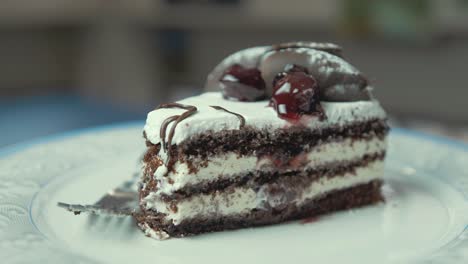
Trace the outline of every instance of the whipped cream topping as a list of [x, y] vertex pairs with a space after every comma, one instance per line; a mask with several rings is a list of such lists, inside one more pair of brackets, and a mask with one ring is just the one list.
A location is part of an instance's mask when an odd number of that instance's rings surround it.
[[[210, 92], [182, 100], [177, 102], [182, 104], [191, 105], [197, 107], [197, 112], [180, 122], [177, 126], [172, 140], [172, 144], [179, 144], [185, 140], [189, 139], [193, 136], [209, 132], [218, 132], [226, 129], [231, 130], [239, 129], [240, 121], [238, 117], [230, 113], [214, 109], [210, 106], [221, 106], [227, 110], [240, 114], [245, 118], [245, 125], [253, 127], [257, 129], [266, 129], [272, 132], [276, 129], [286, 128], [292, 125], [291, 123], [278, 117], [276, 112], [272, 107], [268, 107], [268, 101], [248, 102], [240, 102], [223, 99], [221, 93], [217, 92]], [[375, 99], [369, 101], [343, 102], [330, 102], [322, 101], [321, 104], [327, 118], [321, 121], [318, 117], [308, 117], [303, 123], [307, 128], [314, 129], [324, 128], [334, 125], [344, 125], [359, 121], [366, 121], [370, 119], [382, 119], [386, 118], [386, 113]], [[158, 144], [161, 142], [160, 133], [160, 129], [163, 122], [168, 118], [175, 115], [179, 115], [187, 110], [172, 108], [169, 109], [163, 108], [152, 111], [148, 114], [144, 130], [149, 141], [154, 144]], [[168, 140], [166, 132], [166, 141]]]

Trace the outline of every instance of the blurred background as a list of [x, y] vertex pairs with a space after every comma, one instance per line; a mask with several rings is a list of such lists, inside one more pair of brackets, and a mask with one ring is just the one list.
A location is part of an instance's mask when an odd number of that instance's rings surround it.
[[252, 46], [299, 40], [336, 42], [344, 47], [344, 54], [352, 63], [365, 73], [376, 87], [375, 94], [391, 115], [395, 125], [437, 133], [468, 141], [468, 0], [264, 0], [8, 0], [1, 0], [0, 6], [0, 147], [54, 133], [80, 128], [132, 120], [144, 120], [147, 112], [163, 101], [171, 101], [201, 92], [206, 75], [224, 57], [237, 50]]

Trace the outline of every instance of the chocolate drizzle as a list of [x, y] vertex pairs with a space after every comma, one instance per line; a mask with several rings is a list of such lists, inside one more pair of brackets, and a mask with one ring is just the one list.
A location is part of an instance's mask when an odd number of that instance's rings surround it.
[[176, 120], [179, 116], [175, 115], [177, 116], [172, 116], [164, 120], [162, 124], [161, 125], [160, 132], [160, 136], [163, 148], [166, 152], [167, 149], [167, 146], [165, 141], [166, 135], [167, 126], [172, 122]]
[[220, 106], [209, 106], [217, 110], [220, 110], [234, 115], [239, 118], [240, 122], [240, 124], [239, 129], [243, 129], [241, 128], [245, 127], [245, 119], [242, 115], [228, 110]]
[[[175, 129], [180, 122], [189, 117], [198, 111], [197, 107], [190, 105], [186, 105], [178, 103], [165, 103], [167, 104], [162, 104], [154, 110], [165, 108], [178, 108], [188, 110], [180, 115], [171, 116], [165, 119], [162, 123], [160, 129], [160, 135], [162, 147], [163, 151], [167, 152], [167, 157], [166, 166], [169, 166], [171, 163], [172, 156], [170, 152], [173, 138], [175, 133]], [[246, 122], [244, 117], [237, 113], [228, 110], [220, 106], [209, 106], [217, 110], [223, 111], [234, 115], [239, 118], [240, 122], [239, 129], [242, 129], [245, 125]], [[166, 135], [168, 126], [173, 122], [175, 122], [170, 129], [166, 142]]]
[[[171, 158], [170, 152], [171, 148], [172, 142], [176, 128], [179, 123], [193, 114], [197, 112], [197, 108], [194, 106], [177, 103], [165, 103], [167, 104], [162, 104], [155, 109], [168, 108], [179, 108], [188, 110], [181, 114], [182, 115], [177, 115], [171, 116], [165, 119], [162, 124], [160, 130], [160, 136], [162, 144], [163, 150], [167, 152], [168, 159], [166, 165], [170, 164]], [[172, 126], [169, 132], [167, 142], [166, 141], [166, 134], [168, 125], [173, 122], [176, 122]]]

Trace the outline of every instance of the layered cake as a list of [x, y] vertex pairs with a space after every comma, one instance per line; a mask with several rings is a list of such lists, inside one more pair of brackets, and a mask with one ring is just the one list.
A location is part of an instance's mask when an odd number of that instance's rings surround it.
[[163, 104], [148, 114], [144, 131], [148, 149], [144, 159], [144, 165], [139, 194], [141, 213], [136, 216], [139, 227], [148, 235], [159, 239], [192, 235], [207, 232], [273, 224], [371, 204], [382, 201], [381, 188], [388, 130], [385, 112], [371, 94], [371, 87], [366, 78], [342, 57], [341, 47], [333, 44], [297, 42], [251, 48], [234, 53], [221, 62], [207, 77], [206, 89], [212, 91], [173, 103]]

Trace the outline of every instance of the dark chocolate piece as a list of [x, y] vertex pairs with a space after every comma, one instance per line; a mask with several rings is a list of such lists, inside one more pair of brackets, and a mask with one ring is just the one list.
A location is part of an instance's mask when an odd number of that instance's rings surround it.
[[209, 106], [217, 110], [220, 110], [234, 115], [238, 117], [240, 121], [239, 129], [241, 129], [245, 127], [245, 119], [242, 115], [228, 110], [220, 106]]

